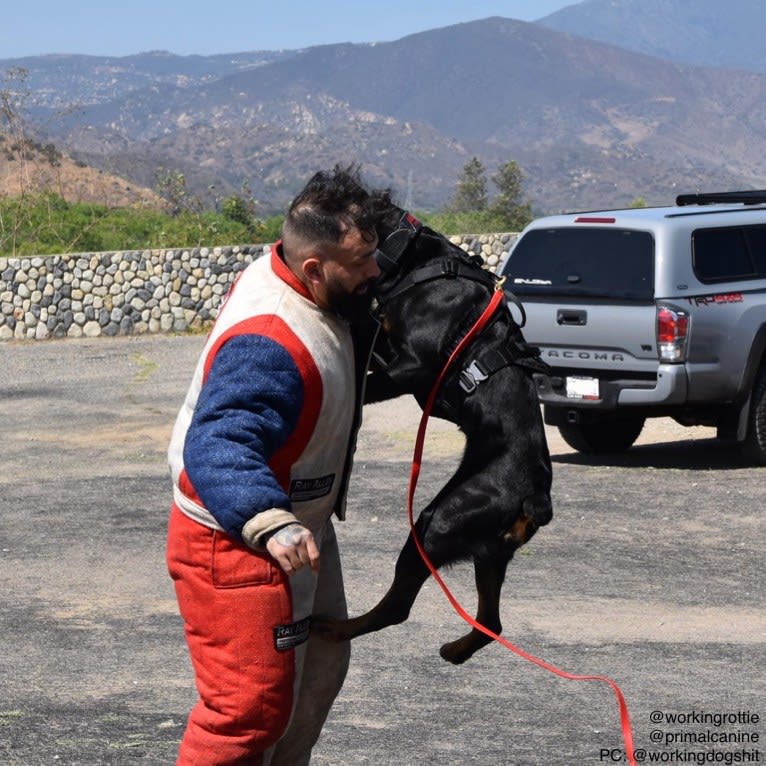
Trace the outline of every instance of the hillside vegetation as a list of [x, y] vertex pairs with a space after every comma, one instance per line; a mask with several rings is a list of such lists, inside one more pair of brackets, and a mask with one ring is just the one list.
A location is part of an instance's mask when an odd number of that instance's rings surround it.
[[[66, 159], [53, 144], [43, 145], [27, 139], [12, 140], [9, 135], [0, 133], [0, 150], [5, 147], [3, 160], [4, 176], [0, 176], [0, 256], [46, 255], [60, 253], [201, 247], [274, 242], [280, 236], [282, 216], [277, 214], [262, 221], [258, 216], [258, 205], [245, 183], [240, 192], [221, 199], [210, 193], [203, 198], [189, 191], [183, 173], [157, 168], [157, 191], [142, 189], [133, 193], [127, 181], [115, 176], [109, 178], [84, 164]], [[435, 214], [418, 214], [423, 221], [445, 234], [518, 231], [532, 218], [530, 205], [522, 200], [522, 171], [514, 161], [501, 166], [491, 179], [499, 192], [490, 202], [484, 166], [474, 157], [465, 167], [451, 203]], [[80, 193], [90, 178], [90, 194]], [[113, 195], [107, 195], [106, 182]]]

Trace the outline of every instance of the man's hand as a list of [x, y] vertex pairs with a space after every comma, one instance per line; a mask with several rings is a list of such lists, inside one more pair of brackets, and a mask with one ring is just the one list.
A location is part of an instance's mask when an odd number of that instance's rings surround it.
[[305, 565], [309, 565], [313, 571], [318, 572], [320, 555], [313, 535], [310, 530], [297, 523], [292, 523], [278, 530], [267, 539], [266, 549], [288, 576], [292, 576]]

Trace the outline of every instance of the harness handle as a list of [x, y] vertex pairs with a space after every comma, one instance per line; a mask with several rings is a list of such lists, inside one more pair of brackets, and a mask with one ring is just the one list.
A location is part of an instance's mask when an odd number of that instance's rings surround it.
[[637, 766], [634, 753], [633, 735], [629, 712], [623, 692], [615, 681], [608, 677], [600, 675], [580, 675], [567, 672], [523, 650], [484, 626], [465, 610], [448, 587], [430, 560], [415, 530], [413, 506], [415, 491], [420, 472], [427, 424], [439, 389], [452, 363], [472, 340], [486, 326], [503, 299], [502, 282], [498, 282], [487, 308], [453, 351], [431, 390], [423, 410], [417, 434], [408, 491], [408, 519], [412, 538], [421, 557], [429, 571], [458, 615], [471, 627], [483, 633], [518, 656], [562, 678], [569, 680], [603, 682], [610, 686], [616, 697], [620, 716], [622, 735], [629, 766]]
[[408, 249], [411, 242], [419, 235], [422, 228], [421, 222], [410, 213], [406, 211], [402, 211], [398, 226], [379, 246], [376, 256], [379, 267], [384, 274], [394, 273], [399, 267], [399, 262], [404, 252]]

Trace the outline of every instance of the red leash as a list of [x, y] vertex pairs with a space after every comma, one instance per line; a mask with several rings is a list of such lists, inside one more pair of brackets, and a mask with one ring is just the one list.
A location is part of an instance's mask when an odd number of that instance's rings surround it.
[[616, 682], [606, 676], [596, 675], [579, 675], [566, 672], [533, 655], [526, 652], [479, 623], [459, 603], [431, 562], [415, 532], [413, 508], [414, 495], [420, 471], [427, 423], [437, 394], [446, 375], [454, 360], [473, 339], [486, 325], [503, 300], [502, 283], [498, 283], [488, 306], [468, 333], [460, 342], [449, 358], [432, 389], [423, 410], [416, 440], [408, 494], [408, 518], [413, 539], [420, 554], [431, 574], [459, 616], [473, 628], [483, 633], [524, 659], [562, 678], [578, 681], [596, 681], [608, 684], [616, 696], [620, 713], [622, 734], [629, 766], [636, 766], [634, 755], [633, 737], [628, 708], [623, 694]]

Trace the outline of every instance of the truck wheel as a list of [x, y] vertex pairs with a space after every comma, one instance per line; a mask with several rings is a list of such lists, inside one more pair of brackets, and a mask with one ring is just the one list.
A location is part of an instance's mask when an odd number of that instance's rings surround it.
[[645, 419], [640, 417], [623, 418], [586, 423], [565, 423], [558, 426], [561, 435], [568, 445], [580, 452], [587, 453], [600, 453], [621, 452], [629, 449], [638, 437], [643, 427]]
[[766, 364], [759, 371], [756, 377], [751, 394], [747, 431], [745, 439], [740, 445], [742, 454], [747, 460], [759, 465], [766, 465]]

